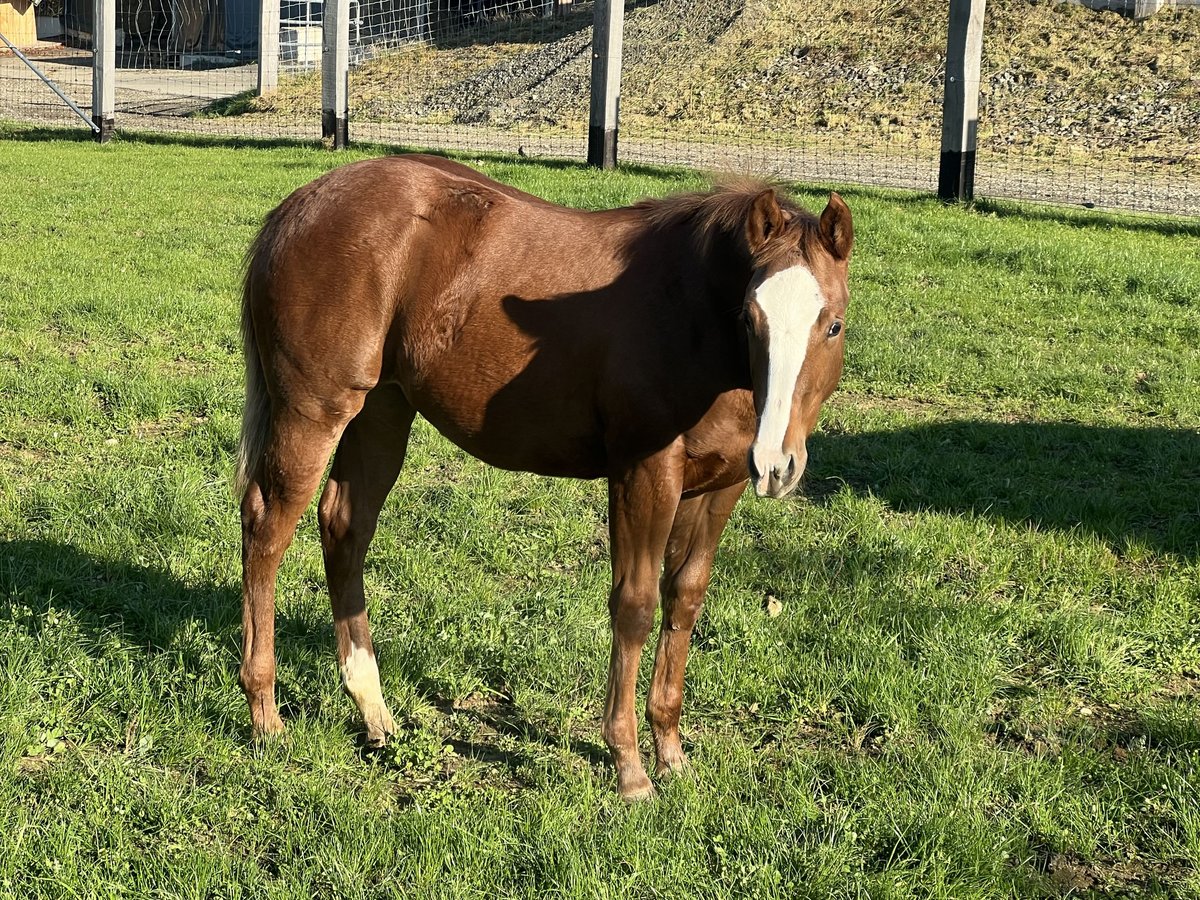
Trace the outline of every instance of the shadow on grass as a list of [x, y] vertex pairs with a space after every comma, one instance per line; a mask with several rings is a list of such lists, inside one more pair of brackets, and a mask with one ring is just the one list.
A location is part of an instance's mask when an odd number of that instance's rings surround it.
[[[85, 651], [92, 655], [113, 651], [107, 637], [118, 636], [130, 655], [148, 658], [167, 651], [178, 660], [181, 676], [213, 679], [211, 646], [226, 648], [230, 677], [235, 677], [241, 637], [241, 589], [217, 584], [189, 585], [162, 569], [94, 556], [69, 545], [43, 540], [19, 540], [0, 543], [0, 594], [10, 605], [0, 604], [0, 618], [14, 615], [14, 604], [27, 607], [35, 614], [24, 619], [25, 627], [35, 632], [44, 627], [48, 610], [69, 611], [74, 622], [95, 640]], [[451, 740], [460, 755], [505, 767], [515, 773], [542, 750], [563, 748], [594, 764], [607, 763], [608, 753], [598, 744], [559, 734], [552, 724], [529, 718], [508, 700], [457, 707], [443, 695], [444, 686], [428, 671], [428, 661], [405, 654], [396, 659], [402, 679], [417, 688], [444, 715], [458, 714], [474, 721], [497, 739]], [[331, 618], [290, 614], [276, 607], [276, 653], [302, 687], [290, 686], [283, 674], [277, 687], [280, 710], [286, 722], [302, 715], [312, 718], [330, 715], [311, 684], [336, 677]], [[249, 741], [249, 715], [239, 703], [240, 715], [231, 720], [228, 708], [209, 703], [195, 709], [214, 734]], [[348, 733], [363, 743], [363, 725], [348, 699], [333, 714], [333, 722], [344, 722]], [[197, 629], [213, 639], [199, 642], [178, 639]], [[513, 749], [505, 737], [526, 743], [528, 749]]]
[[29, 125], [18, 123], [0, 123], [0, 140], [8, 140], [34, 142], [55, 142], [96, 143], [94, 133], [79, 120], [75, 120], [75, 124], [66, 124], [53, 126]]
[[[193, 641], [177, 640], [189, 631], [199, 630], [215, 639], [211, 644], [233, 650], [240, 640], [240, 592], [214, 584], [191, 586], [158, 568], [94, 556], [67, 544], [41, 540], [17, 540], [0, 544], [0, 595], [34, 611], [33, 623], [41, 623], [49, 609], [68, 611], [82, 631], [97, 638], [93, 645], [83, 649], [91, 655], [110, 652], [107, 638], [117, 636], [131, 651], [148, 659], [169, 650], [178, 659], [184, 675], [211, 678], [211, 661]], [[227, 736], [249, 738], [248, 715], [244, 724], [230, 722], [227, 710], [207, 707], [196, 710], [212, 729]], [[288, 642], [302, 626], [288, 615], [279, 615], [280, 642]]]
[[[122, 143], [182, 147], [238, 149], [285, 149], [292, 148], [313, 149], [321, 147], [321, 139], [296, 137], [258, 138], [251, 136], [209, 135], [189, 133], [159, 132], [119, 129], [115, 139], [107, 147], [119, 147]], [[96, 143], [94, 135], [86, 127], [29, 125], [18, 124], [0, 124], [0, 139], [34, 143], [54, 142]]]
[[809, 440], [810, 464], [806, 479], [812, 496], [819, 500], [843, 483], [860, 492], [870, 492], [901, 511], [931, 510], [955, 514], [968, 513], [1020, 525], [1090, 533], [1120, 554], [1139, 545], [1192, 560], [1200, 556], [1200, 431], [1186, 429], [1097, 427], [1065, 423], [1006, 423], [960, 421], [919, 425], [881, 432], [816, 434]]
[[[500, 738], [508, 737], [524, 743], [549, 748], [561, 748], [595, 766], [607, 766], [611, 760], [607, 749], [597, 742], [564, 734], [547, 722], [527, 716], [508, 698], [501, 695], [497, 698], [470, 698], [465, 702], [457, 704], [440, 697], [434, 697], [433, 704], [444, 717], [458, 716], [470, 721], [486, 734], [490, 732]], [[502, 740], [490, 740], [485, 736], [478, 736], [469, 740], [451, 739], [460, 754], [483, 761], [502, 762], [513, 769], [530, 757], [527, 753], [501, 748]]]
[[1027, 202], [985, 199], [976, 199], [970, 206], [976, 211], [1000, 218], [1013, 218], [1054, 223], [1082, 229], [1137, 231], [1151, 232], [1168, 236], [1200, 237], [1200, 220], [1171, 217], [1152, 213], [1141, 213], [1111, 209], [1097, 210], [1067, 208], [1050, 205], [1043, 206]]

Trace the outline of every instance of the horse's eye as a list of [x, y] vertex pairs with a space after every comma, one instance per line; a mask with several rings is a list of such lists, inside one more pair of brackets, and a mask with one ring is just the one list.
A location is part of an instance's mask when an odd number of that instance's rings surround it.
[[842, 323], [838, 321], [834, 321], [829, 328], [828, 333], [828, 337], [833, 338], [842, 332]]

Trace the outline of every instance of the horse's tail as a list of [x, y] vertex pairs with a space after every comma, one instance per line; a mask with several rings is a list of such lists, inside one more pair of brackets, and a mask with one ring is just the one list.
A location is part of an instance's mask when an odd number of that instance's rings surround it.
[[242, 497], [249, 485], [257, 476], [271, 428], [271, 400], [266, 384], [262, 361], [256, 338], [252, 310], [255, 260], [262, 248], [263, 238], [262, 234], [251, 246], [247, 255], [246, 273], [243, 288], [241, 326], [245, 372], [245, 400], [234, 487], [237, 497]]

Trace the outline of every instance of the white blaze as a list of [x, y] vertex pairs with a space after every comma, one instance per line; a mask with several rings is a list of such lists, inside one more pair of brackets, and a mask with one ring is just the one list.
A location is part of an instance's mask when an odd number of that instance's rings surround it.
[[811, 332], [824, 306], [824, 300], [819, 285], [809, 269], [801, 264], [770, 275], [756, 290], [755, 299], [766, 320], [768, 344], [766, 348], [768, 359], [766, 396], [753, 452], [760, 471], [764, 473], [786, 457], [783, 442], [791, 419], [793, 399], [798, 378], [804, 363]]

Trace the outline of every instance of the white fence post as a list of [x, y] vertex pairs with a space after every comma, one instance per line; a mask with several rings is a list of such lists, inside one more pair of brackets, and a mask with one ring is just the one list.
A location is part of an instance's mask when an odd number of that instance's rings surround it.
[[348, 82], [349, 60], [349, 0], [327, 0], [324, 11], [322, 38], [322, 133], [324, 138], [331, 139], [334, 149], [342, 149], [348, 146]]
[[590, 114], [587, 164], [607, 169], [615, 167], [617, 157], [623, 29], [624, 0], [596, 0], [594, 11]]
[[260, 0], [258, 56], [258, 75], [257, 92], [259, 96], [267, 95], [278, 87], [280, 43], [280, 0]]
[[93, 42], [92, 111], [92, 120], [98, 130], [94, 132], [97, 139], [101, 144], [111, 140], [114, 128], [115, 100], [116, 0], [95, 0], [94, 7]]
[[951, 0], [948, 32], [941, 154], [938, 189], [938, 196], [944, 201], [967, 200], [973, 198], [978, 118], [978, 106], [985, 0]]

